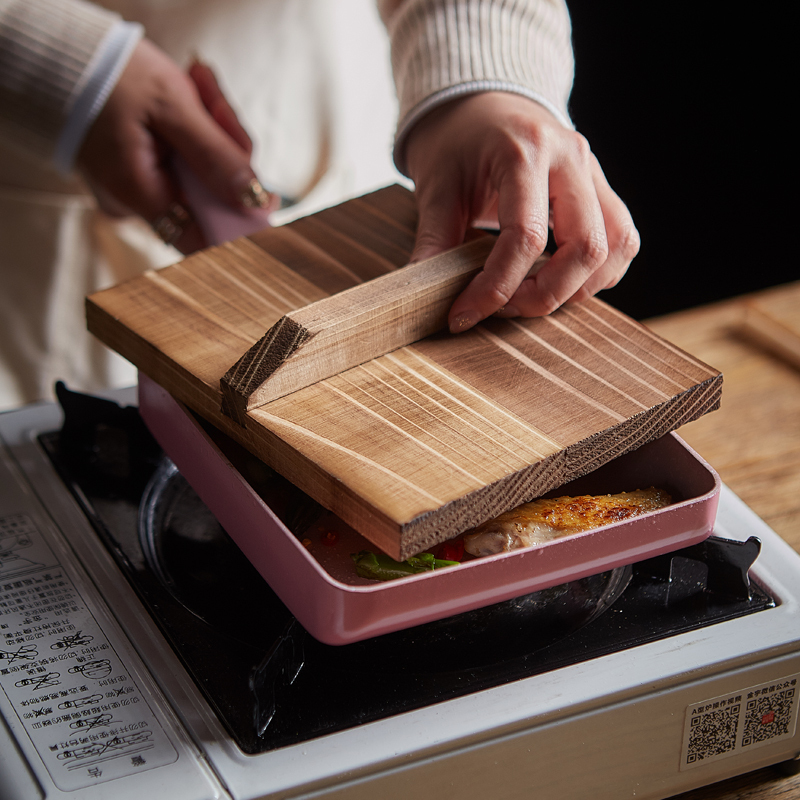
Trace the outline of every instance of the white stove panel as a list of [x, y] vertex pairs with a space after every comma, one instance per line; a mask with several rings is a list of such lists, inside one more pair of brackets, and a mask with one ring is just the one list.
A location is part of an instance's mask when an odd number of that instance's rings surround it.
[[[93, 797], [140, 798], [171, 784], [170, 797], [191, 800], [222, 798], [226, 794], [181, 726], [63, 538], [4, 449], [0, 451], [0, 711], [5, 725], [0, 727], [0, 797], [20, 798]], [[8, 756], [16, 750], [19, 760]]]

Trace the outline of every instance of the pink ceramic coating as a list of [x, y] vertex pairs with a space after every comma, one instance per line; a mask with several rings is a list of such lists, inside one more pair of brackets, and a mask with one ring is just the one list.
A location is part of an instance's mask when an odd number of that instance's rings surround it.
[[258, 209], [235, 210], [213, 194], [197, 176], [193, 173], [182, 159], [176, 156], [172, 162], [172, 168], [177, 177], [181, 187], [189, 201], [193, 217], [200, 227], [208, 243], [216, 246], [240, 237], [246, 236], [269, 227], [269, 215], [266, 210]]
[[634, 519], [559, 539], [541, 546], [474, 560], [456, 567], [387, 582], [355, 586], [332, 577], [269, 508], [185, 409], [159, 385], [140, 373], [139, 400], [141, 415], [158, 442], [234, 541], [307, 631], [327, 644], [346, 644], [471, 610], [685, 547], [707, 538], [713, 530], [720, 486], [718, 474], [673, 433], [617, 459], [565, 488], [564, 493], [611, 492], [657, 485], [686, 500]]

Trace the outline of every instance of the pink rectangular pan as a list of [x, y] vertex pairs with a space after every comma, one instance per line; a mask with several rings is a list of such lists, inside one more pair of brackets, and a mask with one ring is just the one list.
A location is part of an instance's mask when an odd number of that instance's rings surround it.
[[382, 583], [358, 578], [350, 554], [374, 546], [335, 516], [325, 511], [298, 539], [223, 452], [225, 436], [210, 436], [196, 418], [159, 385], [140, 373], [139, 388], [140, 414], [157, 440], [233, 540], [307, 631], [322, 642], [338, 646], [428, 622], [629, 564], [700, 542], [712, 533], [721, 485], [717, 473], [674, 433], [650, 443], [559, 489], [554, 494], [614, 493], [655, 486], [668, 490], [677, 502], [658, 511], [530, 548], [469, 561], [457, 566]]

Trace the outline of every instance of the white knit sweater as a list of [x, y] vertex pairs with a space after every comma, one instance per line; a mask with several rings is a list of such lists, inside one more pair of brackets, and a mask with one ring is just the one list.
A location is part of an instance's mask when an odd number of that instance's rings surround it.
[[[58, 174], [53, 164], [64, 165], [66, 139], [74, 153], [82, 127], [74, 121], [96, 112], [108, 84], [109, 53], [123, 63], [126, 52], [113, 46], [122, 23], [122, 15], [142, 24], [156, 43], [180, 63], [186, 63], [193, 49], [212, 65], [257, 145], [253, 164], [258, 174], [300, 200], [287, 214], [302, 215], [396, 179], [390, 160], [393, 121], [397, 113], [379, 21], [371, 0], [127, 0], [0, 0], [0, 409], [50, 397], [56, 378], [81, 391], [132, 384], [137, 378], [131, 366], [104, 348], [84, 330], [83, 296], [179, 257], [135, 219], [112, 220], [98, 211], [79, 176]], [[460, 93], [501, 87], [534, 98], [565, 120], [572, 73], [569, 20], [563, 0], [378, 0], [389, 35], [400, 109], [394, 159], [402, 166], [402, 144], [407, 131], [424, 112]]]
[[[567, 103], [573, 74], [569, 16], [564, 0], [379, 0], [379, 7], [391, 39], [392, 61], [400, 109], [395, 159], [403, 172], [402, 146], [407, 133], [418, 119], [438, 104], [465, 93], [496, 89], [521, 93], [543, 104], [568, 125]], [[84, 0], [0, 0], [0, 136], [51, 160], [56, 154], [58, 141], [96, 68], [104, 44], [121, 17]]]
[[569, 15], [564, 0], [380, 0], [379, 6], [391, 38], [393, 68], [400, 108], [395, 160], [399, 169], [404, 172], [403, 143], [413, 124], [435, 107], [457, 96], [488, 90], [509, 91], [525, 95], [545, 106], [565, 125], [570, 126], [567, 104], [573, 80], [573, 64]]

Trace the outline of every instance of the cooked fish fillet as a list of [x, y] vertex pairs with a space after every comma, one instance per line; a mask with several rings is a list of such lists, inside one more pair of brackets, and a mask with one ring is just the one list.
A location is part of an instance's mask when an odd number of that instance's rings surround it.
[[465, 551], [476, 556], [485, 556], [539, 544], [570, 534], [584, 531], [637, 516], [669, 505], [672, 501], [670, 495], [662, 489], [651, 488], [610, 495], [565, 497], [537, 500], [524, 504], [482, 524], [464, 536]]

